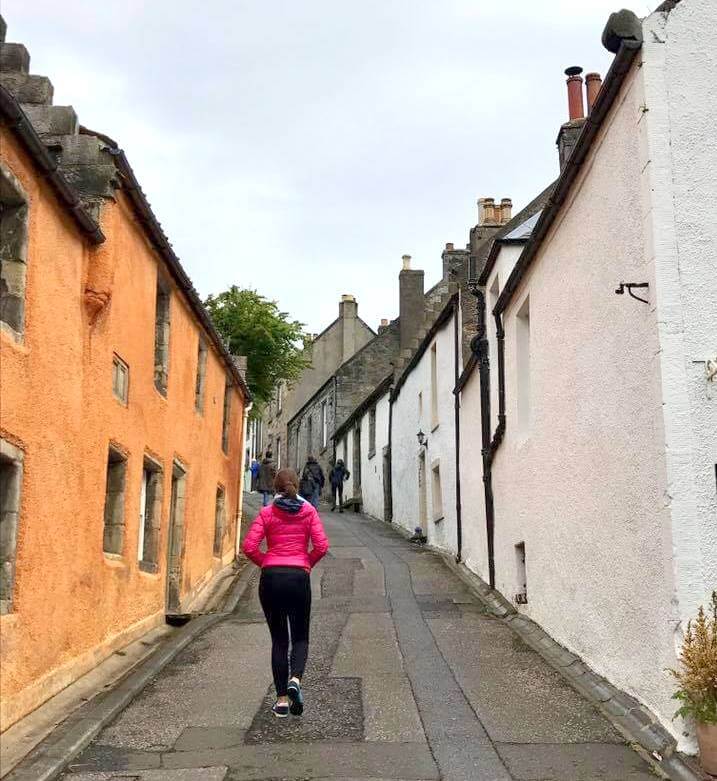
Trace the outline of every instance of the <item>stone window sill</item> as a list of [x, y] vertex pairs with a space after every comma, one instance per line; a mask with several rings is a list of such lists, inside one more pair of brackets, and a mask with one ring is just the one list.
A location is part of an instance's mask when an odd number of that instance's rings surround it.
[[4, 321], [0, 321], [0, 331], [8, 337], [9, 341], [15, 346], [24, 348], [24, 333], [17, 331]]
[[439, 422], [435, 422], [432, 426], [430, 433], [434, 433], [439, 427], [440, 423]]
[[435, 518], [433, 519], [433, 523], [436, 524], [438, 524], [445, 520], [445, 516], [441, 516], [437, 518]]
[[103, 554], [105, 563], [114, 568], [126, 568], [126, 562], [121, 554], [110, 553], [105, 551]]
[[374, 458], [375, 454], [376, 454], [376, 450], [375, 449], [371, 451], [369, 451], [368, 456], [369, 461], [370, 459]]
[[139, 570], [145, 573], [150, 574], [157, 574], [159, 570], [158, 563], [148, 561], [140, 560], [138, 564]]

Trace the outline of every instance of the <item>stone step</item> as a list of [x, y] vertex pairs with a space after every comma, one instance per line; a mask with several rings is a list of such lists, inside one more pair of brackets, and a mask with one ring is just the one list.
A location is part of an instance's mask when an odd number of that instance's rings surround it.
[[17, 43], [9, 43], [5, 42], [0, 44], [0, 70], [4, 73], [13, 72], [26, 74], [29, 73], [30, 57], [28, 50], [23, 44]]
[[1, 72], [0, 77], [0, 82], [16, 99], [20, 104], [41, 104], [48, 105], [52, 104], [54, 89], [48, 77], [31, 74], [7, 72]]
[[74, 109], [70, 106], [36, 105], [23, 105], [22, 108], [30, 120], [37, 133], [42, 136], [50, 135], [54, 136], [77, 135], [79, 131], [79, 121]]

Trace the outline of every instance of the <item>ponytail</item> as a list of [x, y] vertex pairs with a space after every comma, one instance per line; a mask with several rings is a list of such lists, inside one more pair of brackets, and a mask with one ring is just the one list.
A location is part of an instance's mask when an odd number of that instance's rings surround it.
[[274, 487], [277, 493], [281, 494], [290, 499], [294, 499], [298, 496], [299, 480], [295, 471], [290, 469], [282, 469], [277, 474], [274, 481]]

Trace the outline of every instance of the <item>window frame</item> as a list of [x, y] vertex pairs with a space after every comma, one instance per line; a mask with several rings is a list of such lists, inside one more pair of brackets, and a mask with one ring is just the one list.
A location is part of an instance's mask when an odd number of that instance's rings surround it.
[[0, 616], [15, 612], [15, 598], [18, 532], [20, 527], [24, 470], [24, 452], [4, 438], [0, 438], [0, 463], [5, 471], [13, 473], [9, 476], [4, 474], [2, 489], [0, 496], [0, 524], [7, 527], [2, 531], [0, 553], [2, 564], [2, 573], [0, 577]]
[[372, 459], [376, 453], [376, 404], [370, 408], [368, 415], [368, 459]]
[[440, 422], [439, 416], [438, 381], [437, 352], [437, 344], [435, 340], [430, 349], [430, 377], [431, 431], [435, 431], [438, 427]]
[[[128, 407], [129, 403], [129, 392], [130, 374], [129, 365], [117, 353], [113, 353], [112, 389], [113, 395], [116, 400], [120, 402], [123, 406]], [[117, 390], [117, 383], [118, 369], [124, 369], [124, 396], [120, 395]]]
[[[126, 516], [125, 512], [128, 459], [126, 451], [115, 443], [110, 442], [108, 448], [105, 464], [105, 471], [106, 475], [102, 550], [105, 557], [122, 558], [125, 544]], [[116, 484], [111, 487], [111, 482]], [[112, 544], [108, 545], [109, 540]]]

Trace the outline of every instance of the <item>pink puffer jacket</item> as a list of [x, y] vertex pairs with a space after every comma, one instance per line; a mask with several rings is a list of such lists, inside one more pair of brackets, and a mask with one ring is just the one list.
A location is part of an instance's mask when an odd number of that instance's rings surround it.
[[[272, 504], [262, 509], [250, 528], [242, 544], [242, 549], [249, 559], [262, 568], [278, 566], [299, 567], [309, 571], [325, 556], [329, 549], [329, 543], [317, 510], [309, 503], [305, 501], [297, 513], [287, 512]], [[267, 552], [260, 551], [259, 546], [265, 537], [267, 541]], [[313, 547], [309, 552], [309, 541]]]

